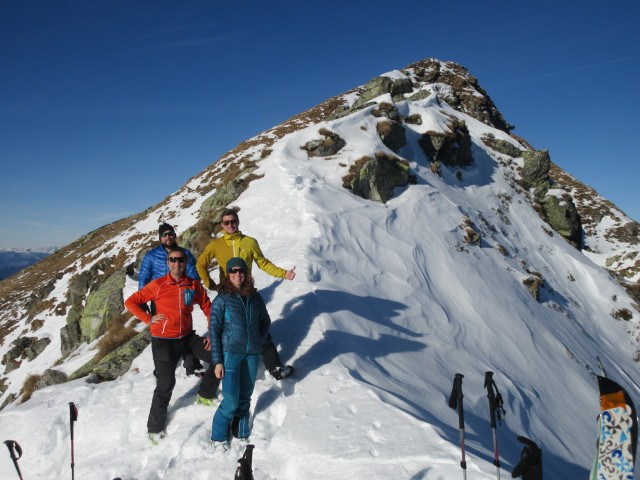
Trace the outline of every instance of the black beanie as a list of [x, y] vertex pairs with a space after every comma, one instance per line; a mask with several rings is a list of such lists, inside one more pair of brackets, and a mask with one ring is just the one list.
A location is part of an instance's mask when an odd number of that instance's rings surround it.
[[166, 223], [164, 223], [159, 226], [158, 233], [161, 238], [162, 234], [163, 233], [169, 231], [175, 233], [175, 231], [174, 227]]

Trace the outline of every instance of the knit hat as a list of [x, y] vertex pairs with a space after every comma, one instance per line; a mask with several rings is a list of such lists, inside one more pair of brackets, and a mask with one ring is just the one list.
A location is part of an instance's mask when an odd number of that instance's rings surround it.
[[164, 223], [160, 225], [158, 231], [159, 236], [161, 237], [164, 232], [170, 231], [174, 233], [175, 233], [175, 231], [174, 227], [169, 224], [165, 223]]
[[228, 273], [231, 269], [239, 267], [245, 269], [243, 270], [248, 270], [247, 264], [246, 263], [242, 258], [238, 257], [234, 257], [227, 261], [226, 266], [226, 270]]

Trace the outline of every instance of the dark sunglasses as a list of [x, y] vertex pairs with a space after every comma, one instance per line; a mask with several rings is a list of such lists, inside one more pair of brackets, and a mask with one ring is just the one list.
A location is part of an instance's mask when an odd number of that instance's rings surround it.
[[229, 270], [229, 274], [236, 274], [240, 273], [245, 274], [247, 273], [247, 270], [243, 268], [233, 268]]
[[176, 237], [176, 233], [174, 232], [165, 232], [161, 234], [161, 238], [167, 237], [170, 236]]
[[173, 263], [177, 262], [181, 263], [185, 263], [187, 259], [183, 256], [179, 257], [170, 257], [168, 258], [169, 262]]
[[239, 222], [236, 220], [226, 220], [221, 222], [222, 225], [227, 226], [232, 224], [236, 224]]

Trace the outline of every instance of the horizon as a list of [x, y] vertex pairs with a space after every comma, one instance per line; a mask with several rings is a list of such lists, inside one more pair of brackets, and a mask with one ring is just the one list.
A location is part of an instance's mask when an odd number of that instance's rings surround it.
[[461, 64], [477, 79], [517, 134], [538, 149], [549, 149], [552, 162], [597, 191], [633, 219], [640, 218], [639, 194], [636, 184], [640, 174], [639, 155], [630, 142], [638, 127], [639, 92], [626, 88], [640, 72], [639, 32], [635, 24], [640, 8], [635, 2], [603, 13], [600, 2], [584, 2], [577, 13], [574, 7], [545, 2], [514, 4], [502, 2], [488, 6], [465, 1], [452, 5], [411, 5], [411, 15], [391, 11], [386, 3], [376, 2], [365, 12], [358, 5], [330, 2], [318, 10], [289, 2], [245, 8], [196, 0], [185, 6], [163, 0], [156, 2], [34, 3], [5, 2], [0, 7], [4, 68], [0, 80], [0, 97], [5, 107], [1, 118], [0, 149], [6, 179], [0, 198], [8, 206], [0, 215], [3, 226], [0, 248], [35, 249], [66, 245], [94, 229], [154, 206], [239, 143], [269, 129], [295, 115], [382, 74], [429, 57]]

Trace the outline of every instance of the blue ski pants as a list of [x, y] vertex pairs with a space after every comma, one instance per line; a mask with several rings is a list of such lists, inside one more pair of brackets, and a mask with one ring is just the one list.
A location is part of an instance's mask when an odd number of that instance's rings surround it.
[[229, 427], [234, 417], [239, 417], [239, 437], [248, 437], [250, 433], [249, 415], [251, 396], [253, 392], [256, 379], [260, 356], [225, 352], [224, 357], [224, 376], [222, 380], [222, 387], [223, 399], [213, 418], [211, 439], [215, 441], [224, 441], [228, 439]]

